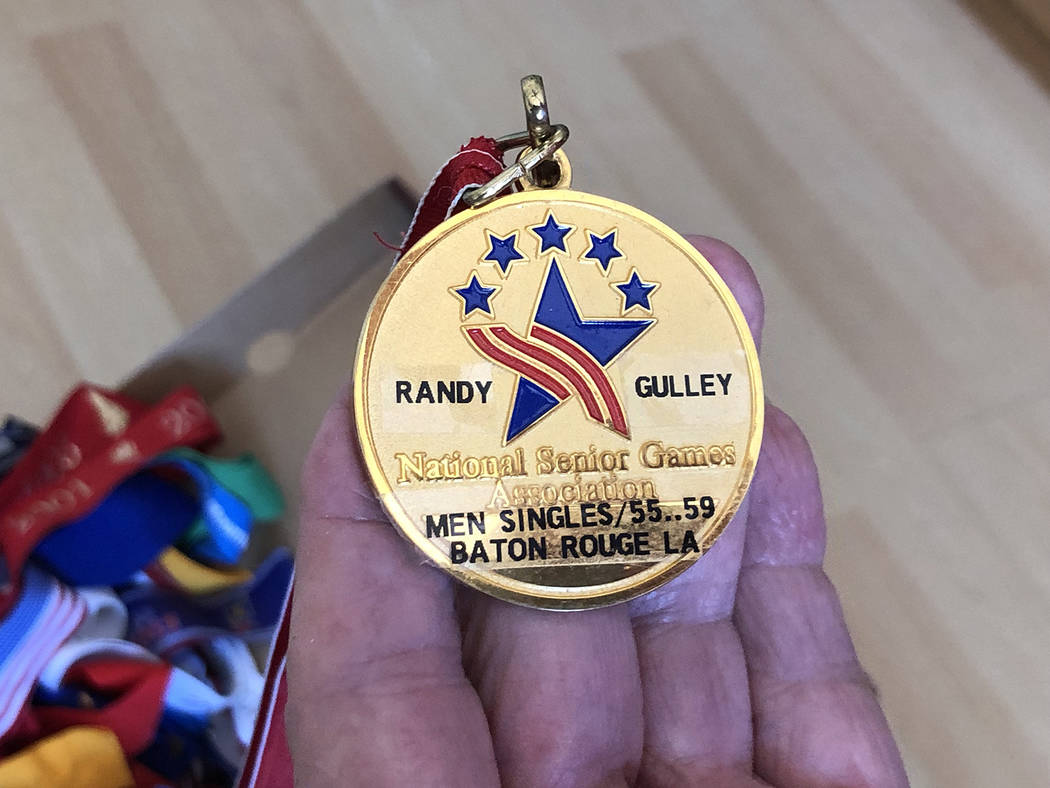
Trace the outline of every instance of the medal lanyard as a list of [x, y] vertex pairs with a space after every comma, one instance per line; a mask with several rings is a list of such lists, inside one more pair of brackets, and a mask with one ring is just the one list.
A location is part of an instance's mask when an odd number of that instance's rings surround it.
[[92, 386], [81, 386], [74, 390], [45, 431], [32, 444], [21, 461], [0, 484], [0, 543], [10, 580], [0, 591], [0, 605], [6, 608], [12, 603], [25, 561], [42, 540], [57, 529], [94, 511], [110, 492], [161, 453], [177, 447], [204, 443], [219, 437], [219, 430], [199, 396], [188, 386], [175, 390], [154, 407], [147, 407], [127, 397]]
[[85, 612], [85, 603], [76, 594], [36, 567], [28, 566], [24, 574], [20, 594], [4, 619], [0, 623], [0, 738], [14, 725], [40, 674], [69, 635], [78, 627]]
[[246, 547], [253, 523], [274, 521], [284, 512], [284, 499], [272, 477], [252, 455], [245, 455], [231, 460], [216, 458], [183, 447], [162, 455], [154, 465], [159, 468], [176, 467], [194, 482], [202, 511], [196, 522], [179, 540], [180, 547], [199, 559], [224, 565], [237, 563]]
[[[42, 713], [49, 720], [68, 721], [67, 713], [82, 713], [61, 709], [81, 690], [119, 690], [121, 696], [116, 703], [95, 710], [83, 710], [81, 721], [117, 719], [121, 728], [137, 720], [127, 718], [131, 707], [153, 720], [157, 707], [196, 720], [204, 727], [218, 714], [229, 710], [239, 742], [247, 743], [261, 691], [263, 680], [247, 647], [240, 639], [217, 627], [204, 638], [182, 637], [179, 645], [196, 644], [216, 674], [216, 689], [179, 667], [162, 664], [158, 655], [139, 643], [124, 640], [129, 616], [120, 598], [105, 589], [85, 589], [79, 593], [84, 618], [65, 644], [55, 650], [35, 652], [47, 663], [31, 673], [40, 685], [38, 699], [54, 704]], [[34, 569], [27, 582], [27, 605], [39, 598], [37, 574]], [[109, 666], [103, 673], [94, 673], [88, 663], [99, 663]], [[143, 744], [137, 736], [128, 746], [132, 752]], [[270, 612], [270, 630], [280, 612]], [[64, 687], [67, 677], [72, 678], [72, 687]], [[164, 682], [157, 677], [158, 670], [164, 673]]]
[[[275, 520], [283, 511], [283, 498], [271, 477], [254, 458], [248, 455], [232, 460], [211, 458], [187, 448], [165, 453], [117, 486], [92, 512], [51, 532], [38, 545], [33, 554], [66, 582], [76, 585], [110, 585], [122, 583], [176, 542], [192, 558], [227, 566], [240, 560], [255, 522]], [[120, 550], [95, 550], [99, 543], [120, 543]], [[192, 493], [177, 482], [188, 481]]]

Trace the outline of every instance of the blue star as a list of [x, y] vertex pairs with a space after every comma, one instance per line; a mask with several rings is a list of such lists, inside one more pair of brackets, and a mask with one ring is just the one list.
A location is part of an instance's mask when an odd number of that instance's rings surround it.
[[506, 278], [513, 260], [524, 260], [525, 256], [516, 248], [516, 241], [517, 233], [512, 233], [502, 238], [490, 232], [488, 233], [490, 248], [483, 258], [483, 260], [495, 262], [498, 266], [502, 276]]
[[639, 306], [648, 311], [653, 311], [649, 300], [653, 291], [659, 287], [659, 283], [647, 283], [640, 278], [636, 270], [632, 269], [629, 279], [625, 282], [614, 284], [615, 288], [620, 291], [624, 298], [624, 302], [622, 311], [625, 312], [635, 306]]
[[462, 286], [449, 288], [449, 292], [463, 299], [463, 320], [474, 311], [479, 310], [493, 317], [493, 313], [489, 301], [500, 288], [496, 286], [486, 286], [480, 282], [476, 273], [472, 273], [467, 283]]
[[[652, 319], [635, 319], [613, 318], [588, 319], [581, 315], [556, 260], [549, 267], [533, 321], [534, 325], [542, 326], [575, 343], [603, 368], [607, 367], [631, 344], [656, 322]], [[520, 376], [515, 393], [505, 440], [507, 444], [556, 408], [562, 402], [556, 396], [528, 378]]]
[[550, 249], [557, 249], [567, 253], [564, 237], [572, 231], [572, 226], [566, 225], [559, 225], [551, 213], [548, 213], [545, 223], [541, 225], [533, 226], [529, 228], [540, 238], [541, 242], [540, 254]]
[[608, 274], [612, 259], [625, 256], [615, 247], [615, 241], [616, 229], [604, 236], [600, 236], [594, 233], [589, 233], [591, 247], [582, 257], [597, 261], [601, 267], [603, 274]]

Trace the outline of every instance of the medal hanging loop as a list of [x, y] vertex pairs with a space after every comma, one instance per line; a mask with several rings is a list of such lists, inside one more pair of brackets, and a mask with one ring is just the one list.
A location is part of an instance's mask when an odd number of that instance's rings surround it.
[[[522, 188], [567, 188], [571, 171], [566, 157], [560, 150], [569, 137], [569, 128], [562, 124], [551, 124], [542, 79], [537, 75], [529, 75], [520, 80], [528, 130], [496, 139], [497, 145], [504, 151], [522, 147], [526, 148], [514, 163], [484, 185], [463, 193], [463, 200], [470, 208], [477, 208], [490, 202], [512, 186], [517, 181], [522, 181]], [[550, 172], [536, 172], [544, 162], [552, 162], [552, 166], [540, 168]]]
[[525, 109], [527, 130], [533, 148], [539, 148], [553, 133], [550, 120], [542, 78], [538, 75], [529, 75], [521, 79], [521, 88]]

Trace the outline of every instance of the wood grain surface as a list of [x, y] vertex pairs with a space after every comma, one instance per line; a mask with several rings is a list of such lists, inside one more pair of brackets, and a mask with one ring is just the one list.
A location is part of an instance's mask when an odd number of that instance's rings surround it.
[[40, 421], [80, 377], [113, 385], [378, 181], [394, 174], [419, 191], [440, 163], [471, 135], [513, 132], [523, 125], [516, 81], [527, 72], [545, 75], [554, 120], [570, 124], [575, 186], [633, 203], [684, 231], [720, 236], [751, 259], [765, 290], [768, 311], [763, 361], [769, 396], [797, 418], [809, 435], [822, 470], [830, 529], [829, 563], [866, 664], [878, 684], [916, 786], [1045, 786], [1050, 769], [1050, 538], [1050, 350], [1050, 15], [1037, 0], [785, 0], [781, 2], [553, 2], [278, 0], [185, 0], [169, 3], [110, 0], [0, 0], [0, 322], [1, 408]]

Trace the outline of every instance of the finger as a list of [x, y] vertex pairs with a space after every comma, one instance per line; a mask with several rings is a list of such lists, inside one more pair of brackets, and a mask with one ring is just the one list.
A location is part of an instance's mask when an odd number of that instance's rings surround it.
[[733, 521], [707, 554], [695, 566], [655, 593], [659, 597], [633, 602], [634, 629], [644, 697], [645, 737], [639, 784], [646, 786], [724, 785], [729, 772], [751, 773], [752, 726], [747, 673], [741, 643], [730, 617], [743, 540], [746, 511]]
[[469, 592], [469, 609], [465, 614], [464, 643], [467, 667], [488, 714], [496, 757], [505, 786], [618, 786], [634, 784], [642, 743], [642, 705], [634, 643], [625, 606], [570, 613], [532, 610]]
[[387, 520], [363, 475], [345, 395], [327, 413], [305, 465], [295, 587], [288, 661], [289, 693], [286, 721], [298, 785], [417, 785], [421, 775], [438, 785], [499, 785], [483, 709], [462, 668], [461, 646], [449, 578], [420, 560]]
[[809, 447], [797, 426], [782, 412], [768, 405], [762, 451], [752, 486], [747, 538], [734, 615], [747, 659], [755, 727], [755, 770], [762, 777], [779, 786], [907, 786], [900, 758], [870, 681], [859, 665], [835, 591], [821, 568], [825, 542], [825, 527], [816, 470]]
[[[747, 521], [747, 500], [711, 550], [685, 573], [663, 587], [631, 603], [645, 705], [645, 741], [640, 782], [647, 786], [728, 785], [731, 772], [751, 774], [752, 727], [747, 674], [741, 644], [731, 619]], [[751, 268], [741, 255], [723, 242], [701, 236], [687, 236], [729, 284], [758, 342], [763, 321], [763, 298]]]

